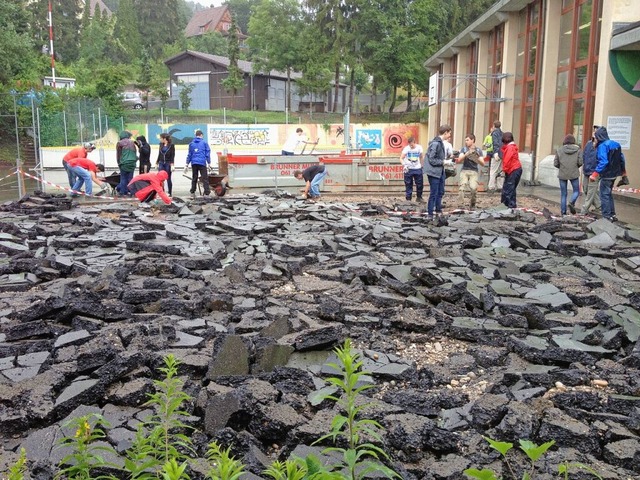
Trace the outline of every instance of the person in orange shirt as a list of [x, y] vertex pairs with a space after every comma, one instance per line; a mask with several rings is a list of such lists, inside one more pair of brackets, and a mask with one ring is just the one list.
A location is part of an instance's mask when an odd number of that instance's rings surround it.
[[128, 191], [137, 197], [142, 202], [148, 202], [154, 199], [158, 194], [165, 204], [171, 204], [171, 199], [164, 191], [163, 184], [168, 178], [168, 171], [162, 170], [158, 172], [141, 174], [134, 177], [128, 185]]
[[77, 180], [77, 176], [71, 169], [68, 162], [72, 159], [79, 158], [88, 158], [88, 154], [96, 148], [94, 144], [89, 142], [86, 142], [79, 146], [72, 149], [63, 157], [62, 164], [68, 176], [69, 185], [72, 189]]
[[85, 191], [86, 195], [92, 195], [92, 182], [94, 182], [103, 188], [106, 188], [106, 182], [104, 182], [97, 177], [97, 171], [104, 172], [104, 165], [95, 163], [92, 161], [85, 158], [75, 158], [67, 161], [73, 172], [78, 178], [72, 188], [74, 192], [70, 195], [73, 197], [78, 197], [84, 183], [85, 187]]

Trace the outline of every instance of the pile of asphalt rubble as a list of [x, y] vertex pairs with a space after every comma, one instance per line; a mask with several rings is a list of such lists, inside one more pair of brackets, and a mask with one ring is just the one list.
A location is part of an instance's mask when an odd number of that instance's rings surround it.
[[[350, 337], [358, 348], [373, 388], [365, 393], [374, 402], [365, 414], [385, 426], [381, 447], [390, 455], [389, 465], [405, 479], [461, 479], [464, 468], [490, 468], [499, 473], [507, 469], [481, 436], [517, 443], [519, 439], [557, 442], [539, 464], [545, 479], [564, 461], [585, 463], [606, 479], [631, 479], [640, 476], [640, 231], [630, 226], [575, 217], [561, 221], [533, 213], [497, 209], [451, 215], [434, 223], [415, 212], [402, 212], [369, 203], [313, 203], [267, 194], [237, 195], [150, 208], [132, 203], [77, 206], [64, 196], [36, 193], [0, 207], [0, 473], [17, 459], [21, 446], [26, 449], [31, 478], [52, 478], [65, 450], [56, 447], [68, 420], [96, 411], [110, 422], [106, 438], [119, 454], [130, 446], [138, 423], [151, 413], [144, 405], [168, 353], [182, 361], [179, 372], [192, 399], [186, 406], [196, 451], [203, 456], [208, 443], [215, 439], [248, 465], [248, 478], [258, 478], [271, 461], [323, 450], [312, 443], [328, 432], [337, 407], [331, 400], [318, 401], [318, 392], [327, 392], [326, 378], [336, 372], [326, 365], [336, 359], [331, 350]], [[436, 361], [419, 360], [435, 346], [440, 349], [456, 346]], [[122, 457], [111, 453], [107, 460], [122, 464]], [[585, 472], [570, 478], [594, 478]]]

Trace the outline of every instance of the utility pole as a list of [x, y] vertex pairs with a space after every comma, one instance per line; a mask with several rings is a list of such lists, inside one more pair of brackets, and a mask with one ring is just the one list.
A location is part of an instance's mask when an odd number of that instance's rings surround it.
[[55, 90], [56, 87], [55, 62], [54, 50], [53, 43], [54, 38], [53, 33], [52, 10], [52, 5], [51, 0], [49, 0], [48, 5], [49, 34], [50, 40], [51, 69], [52, 71], [52, 85]]

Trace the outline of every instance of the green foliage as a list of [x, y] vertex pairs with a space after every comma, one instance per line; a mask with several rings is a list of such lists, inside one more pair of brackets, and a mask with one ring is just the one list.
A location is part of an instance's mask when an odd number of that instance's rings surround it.
[[361, 417], [363, 410], [370, 406], [371, 402], [357, 404], [360, 395], [365, 391], [375, 387], [370, 384], [361, 383], [362, 377], [367, 373], [362, 370], [363, 363], [359, 360], [359, 355], [352, 350], [351, 341], [347, 339], [342, 347], [337, 347], [334, 351], [340, 363], [330, 363], [329, 366], [341, 372], [341, 377], [329, 377], [328, 382], [339, 388], [342, 394], [340, 397], [328, 394], [323, 398], [332, 400], [338, 403], [344, 413], [339, 413], [334, 416], [329, 433], [320, 438], [315, 444], [330, 438], [335, 443], [339, 437], [344, 438], [348, 444], [348, 448], [336, 447], [328, 447], [325, 452], [338, 452], [342, 454], [342, 463], [334, 466], [334, 471], [347, 470], [349, 479], [360, 479], [373, 472], [378, 472], [389, 478], [399, 477], [395, 472], [380, 462], [380, 458], [388, 458], [387, 454], [379, 447], [363, 439], [368, 438], [381, 442], [381, 436], [382, 426], [376, 421]]
[[583, 470], [589, 473], [599, 480], [602, 480], [602, 477], [592, 468], [588, 466], [581, 463], [575, 462], [565, 462], [559, 465], [558, 464], [558, 469], [559, 475], [563, 476], [565, 480], [568, 480], [569, 476], [569, 472], [573, 469], [578, 470]]
[[119, 8], [115, 16], [114, 32], [114, 36], [120, 48], [127, 57], [136, 58], [139, 53], [142, 49], [142, 40], [139, 29], [139, 22], [137, 16], [137, 12], [134, 7], [132, 0], [120, 0]]
[[86, 480], [98, 478], [112, 478], [107, 476], [94, 476], [96, 469], [108, 466], [113, 466], [103, 459], [100, 452], [113, 452], [111, 447], [94, 444], [106, 437], [101, 427], [109, 427], [108, 423], [100, 414], [89, 414], [69, 421], [63, 427], [75, 430], [74, 435], [62, 437], [58, 448], [69, 448], [71, 452], [63, 457], [60, 463], [61, 468], [56, 475], [55, 479], [66, 478], [72, 478], [76, 480]]
[[[519, 449], [524, 452], [530, 462], [528, 470], [523, 471], [522, 480], [532, 480], [536, 470], [536, 462], [555, 444], [554, 440], [538, 445], [528, 440], [519, 439]], [[509, 442], [502, 442], [494, 440], [488, 437], [482, 437], [489, 443], [490, 447], [500, 453], [504, 460], [510, 473], [511, 477], [515, 480], [516, 476], [513, 466], [507, 454], [513, 449], [514, 445]], [[468, 477], [483, 480], [498, 480], [493, 471], [486, 469], [479, 470], [474, 468], [464, 470], [464, 472]]]
[[17, 80], [31, 78], [37, 77], [36, 63], [36, 54], [34, 50], [34, 43], [30, 35], [26, 4], [24, 0], [0, 0], [0, 49], [2, 53], [0, 57], [0, 85], [11, 85]]
[[150, 395], [148, 401], [143, 405], [153, 407], [156, 412], [139, 427], [131, 448], [127, 451], [125, 461], [124, 470], [128, 472], [132, 479], [139, 479], [157, 478], [178, 472], [184, 476], [184, 468], [177, 463], [187, 459], [187, 452], [191, 451], [191, 440], [184, 432], [191, 428], [182, 422], [181, 418], [189, 414], [183, 410], [183, 404], [192, 398], [183, 391], [183, 381], [177, 377], [179, 362], [173, 355], [168, 355], [164, 360], [165, 366], [158, 369], [164, 376], [164, 380], [154, 380], [156, 392]]
[[194, 88], [195, 88], [195, 84], [180, 81], [179, 84], [180, 88], [179, 95], [182, 111], [186, 114], [188, 114], [191, 103], [191, 94]]
[[184, 472], [188, 466], [186, 461], [180, 464], [174, 459], [172, 458], [164, 464], [161, 474], [162, 480], [188, 480], [191, 478]]
[[210, 443], [206, 456], [208, 460], [213, 463], [208, 472], [208, 477], [214, 480], [237, 480], [244, 474], [244, 467], [241, 462], [235, 459], [230, 452], [232, 448], [223, 449], [215, 442]]
[[[24, 480], [25, 474], [27, 470], [26, 465], [26, 450], [23, 448], [21, 448], [19, 457], [17, 461], [10, 467], [8, 472], [6, 476], [7, 480]], [[4, 476], [1, 478], [5, 478]]]

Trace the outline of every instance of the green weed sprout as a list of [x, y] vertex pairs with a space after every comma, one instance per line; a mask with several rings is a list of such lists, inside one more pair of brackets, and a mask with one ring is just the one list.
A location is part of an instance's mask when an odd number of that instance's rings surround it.
[[[24, 480], [24, 477], [27, 470], [26, 467], [26, 450], [23, 448], [21, 448], [18, 460], [10, 467], [6, 477], [9, 480]], [[1, 478], [5, 478], [3, 475]]]
[[332, 363], [328, 365], [341, 372], [341, 377], [331, 377], [327, 380], [343, 392], [340, 397], [329, 394], [322, 398], [336, 401], [342, 408], [345, 414], [339, 413], [333, 418], [330, 432], [313, 443], [316, 444], [330, 438], [335, 443], [338, 437], [345, 437], [349, 448], [333, 447], [326, 448], [324, 452], [342, 452], [342, 464], [334, 465], [334, 471], [348, 471], [347, 478], [354, 480], [364, 478], [368, 473], [379, 472], [389, 478], [400, 478], [398, 474], [380, 462], [380, 458], [388, 458], [387, 454], [379, 447], [369, 442], [361, 443], [365, 436], [381, 442], [381, 432], [384, 428], [373, 419], [359, 418], [362, 411], [372, 404], [370, 403], [356, 405], [357, 398], [362, 392], [374, 387], [366, 384], [358, 386], [361, 377], [367, 373], [362, 370], [362, 364], [357, 353], [353, 352], [350, 339], [346, 339], [342, 347], [337, 347], [334, 351], [339, 360], [339, 364]]
[[208, 478], [215, 480], [237, 480], [244, 474], [244, 465], [233, 457], [230, 452], [231, 448], [223, 449], [214, 441], [209, 444], [209, 448], [206, 455], [208, 460], [213, 463], [208, 473]]
[[163, 480], [188, 480], [191, 478], [185, 472], [187, 465], [186, 461], [180, 464], [179, 465], [175, 458], [172, 458], [164, 464], [161, 474]]
[[[168, 474], [177, 474], [178, 462], [186, 460], [187, 456], [186, 452], [192, 452], [192, 441], [183, 432], [191, 428], [180, 419], [190, 414], [182, 409], [184, 403], [192, 399], [183, 390], [183, 381], [177, 377], [178, 367], [181, 362], [170, 354], [164, 358], [165, 366], [158, 369], [164, 374], [164, 379], [154, 381], [156, 392], [149, 395], [149, 400], [143, 405], [153, 407], [155, 412], [150, 418], [139, 426], [131, 448], [127, 451], [124, 463], [124, 468], [131, 476], [132, 480], [164, 477]], [[167, 464], [174, 459], [176, 468]]]
[[[554, 445], [555, 441], [546, 442], [540, 446], [528, 440], [519, 440], [520, 448], [526, 455], [530, 462], [530, 470], [523, 472], [522, 480], [531, 480], [535, 472], [535, 462], [544, 455], [550, 447]], [[502, 455], [508, 468], [512, 478], [515, 480], [516, 476], [507, 454], [514, 446], [511, 442], [500, 442], [487, 437], [483, 437], [490, 445], [494, 449]], [[474, 468], [464, 470], [464, 472], [467, 476], [481, 480], [498, 480], [494, 472], [488, 469], [479, 470]]]
[[566, 461], [559, 465], [558, 466], [558, 470], [559, 474], [563, 476], [565, 480], [568, 480], [569, 476], [569, 471], [572, 469], [582, 470], [586, 471], [598, 479], [602, 480], [602, 477], [592, 468], [588, 466], [578, 462], [570, 462]]
[[61, 468], [56, 475], [55, 479], [66, 478], [77, 480], [102, 479], [115, 477], [102, 475], [94, 477], [93, 472], [100, 467], [116, 466], [105, 461], [100, 452], [113, 452], [113, 448], [106, 446], [93, 444], [106, 437], [101, 427], [109, 427], [109, 423], [100, 415], [95, 413], [73, 419], [63, 425], [64, 427], [75, 429], [74, 435], [63, 437], [57, 447], [61, 448], [68, 447], [72, 451], [62, 459], [60, 463]]

